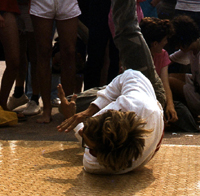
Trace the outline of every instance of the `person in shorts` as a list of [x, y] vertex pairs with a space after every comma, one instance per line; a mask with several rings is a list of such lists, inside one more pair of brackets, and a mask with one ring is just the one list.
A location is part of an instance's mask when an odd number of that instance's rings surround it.
[[3, 46], [5, 56], [6, 68], [3, 74], [1, 82], [0, 93], [0, 104], [4, 110], [9, 110], [7, 106], [7, 101], [12, 87], [15, 79], [16, 79], [18, 71], [19, 71], [20, 51], [19, 46], [19, 37], [17, 24], [16, 19], [16, 14], [20, 14], [20, 11], [17, 2], [17, 0], [1, 0], [0, 3], [0, 40]]
[[[19, 73], [16, 79], [15, 84], [14, 91], [13, 95], [9, 97], [8, 104], [7, 104], [9, 109], [12, 110], [22, 105], [26, 104], [26, 106], [23, 110], [23, 114], [26, 115], [34, 115], [40, 113], [39, 98], [39, 84], [37, 70], [36, 65], [37, 67], [37, 61], [36, 44], [33, 26], [29, 12], [29, 0], [18, 0], [18, 4], [20, 11], [21, 14], [17, 17], [18, 28], [19, 32], [20, 46], [20, 68]], [[27, 77], [27, 70], [29, 62], [30, 62], [31, 70], [31, 86], [33, 90], [30, 99], [26, 96], [25, 91], [24, 83]]]
[[36, 121], [39, 123], [49, 123], [51, 120], [51, 103], [50, 99], [51, 85], [51, 77], [50, 60], [52, 53], [52, 38], [53, 24], [55, 20], [60, 42], [61, 64], [61, 83], [63, 84], [63, 88], [67, 96], [73, 93], [75, 85], [75, 46], [77, 37], [77, 33], [78, 17], [81, 13], [78, 4], [77, 0], [47, 0], [41, 1], [35, 0], [31, 0], [30, 5], [30, 12], [32, 19], [36, 38], [37, 50], [37, 63], [39, 79], [40, 87], [40, 92], [42, 97], [43, 103], [43, 113], [41, 117]]

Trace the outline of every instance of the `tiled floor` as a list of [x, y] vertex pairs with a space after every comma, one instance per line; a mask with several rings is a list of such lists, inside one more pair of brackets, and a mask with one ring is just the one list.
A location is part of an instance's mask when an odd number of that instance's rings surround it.
[[113, 175], [109, 176], [97, 175], [92, 175], [84, 172], [82, 164], [82, 157], [83, 151], [77, 142], [23, 141], [0, 141], [0, 195], [4, 196], [32, 195], [51, 196], [60, 195], [82, 195], [92, 196], [107, 195], [120, 195], [124, 196], [141, 195], [169, 196], [176, 195], [193, 195], [195, 196], [200, 195], [200, 166], [199, 162], [200, 152], [200, 146], [163, 145], [155, 157], [143, 168], [137, 171], [122, 175]]

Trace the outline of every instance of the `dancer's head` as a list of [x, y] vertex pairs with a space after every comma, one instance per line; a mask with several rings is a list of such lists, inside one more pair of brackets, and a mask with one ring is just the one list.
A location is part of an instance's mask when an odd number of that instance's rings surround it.
[[145, 129], [146, 122], [135, 114], [134, 112], [124, 112], [112, 110], [108, 110], [106, 113], [93, 117], [88, 118], [84, 123], [84, 127], [82, 135], [85, 143], [89, 148], [91, 153], [95, 155], [99, 163], [109, 169], [116, 171], [132, 166], [132, 160], [137, 158], [142, 155], [145, 143], [145, 136], [152, 131]]

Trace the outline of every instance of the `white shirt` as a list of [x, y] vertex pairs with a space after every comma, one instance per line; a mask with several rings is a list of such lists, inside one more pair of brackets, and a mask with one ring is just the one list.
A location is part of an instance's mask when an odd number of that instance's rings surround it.
[[200, 52], [196, 55], [194, 55], [192, 51], [190, 51], [186, 53], [182, 52], [184, 51], [179, 50], [170, 55], [170, 59], [174, 62], [180, 63], [181, 64], [186, 65], [190, 64], [191, 68], [191, 70], [193, 81], [194, 79], [195, 77], [196, 79], [196, 80], [200, 87]]
[[[149, 136], [145, 138], [145, 145], [144, 150], [142, 156], [132, 162], [132, 167], [126, 169], [118, 172], [110, 172], [103, 166], [98, 164], [97, 158], [90, 154], [88, 149], [85, 149], [83, 160], [84, 169], [88, 172], [93, 173], [114, 173], [119, 174], [128, 172], [134, 169], [147, 163], [151, 159], [155, 152], [157, 146], [162, 136], [164, 127], [163, 118], [163, 111], [162, 107], [158, 101], [157, 101], [153, 87], [149, 80], [140, 72], [129, 69], [122, 74], [116, 77], [104, 90], [98, 91], [97, 98], [93, 103], [99, 107], [100, 111], [94, 115], [98, 115], [103, 113], [110, 109], [126, 111], [133, 111], [139, 116], [146, 120], [147, 123], [145, 128], [154, 130]], [[76, 131], [83, 127], [82, 123]]]
[[175, 9], [180, 10], [189, 11], [196, 12], [200, 12], [200, 0], [177, 0], [177, 2], [175, 8]]

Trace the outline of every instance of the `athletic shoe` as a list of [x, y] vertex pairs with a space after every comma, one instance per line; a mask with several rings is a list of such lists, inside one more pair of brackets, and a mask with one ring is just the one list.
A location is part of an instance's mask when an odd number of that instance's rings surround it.
[[60, 99], [58, 98], [56, 98], [52, 100], [51, 99], [51, 103], [52, 107], [58, 107], [61, 103]]
[[8, 109], [12, 111], [14, 109], [20, 106], [25, 104], [29, 101], [28, 97], [24, 94], [19, 98], [15, 98], [12, 94], [11, 98], [10, 96], [7, 104]]
[[35, 101], [32, 100], [28, 102], [26, 107], [23, 111], [22, 113], [25, 115], [30, 115], [28, 116], [32, 115], [35, 115], [40, 113], [41, 111], [41, 109], [39, 105], [37, 105]]

